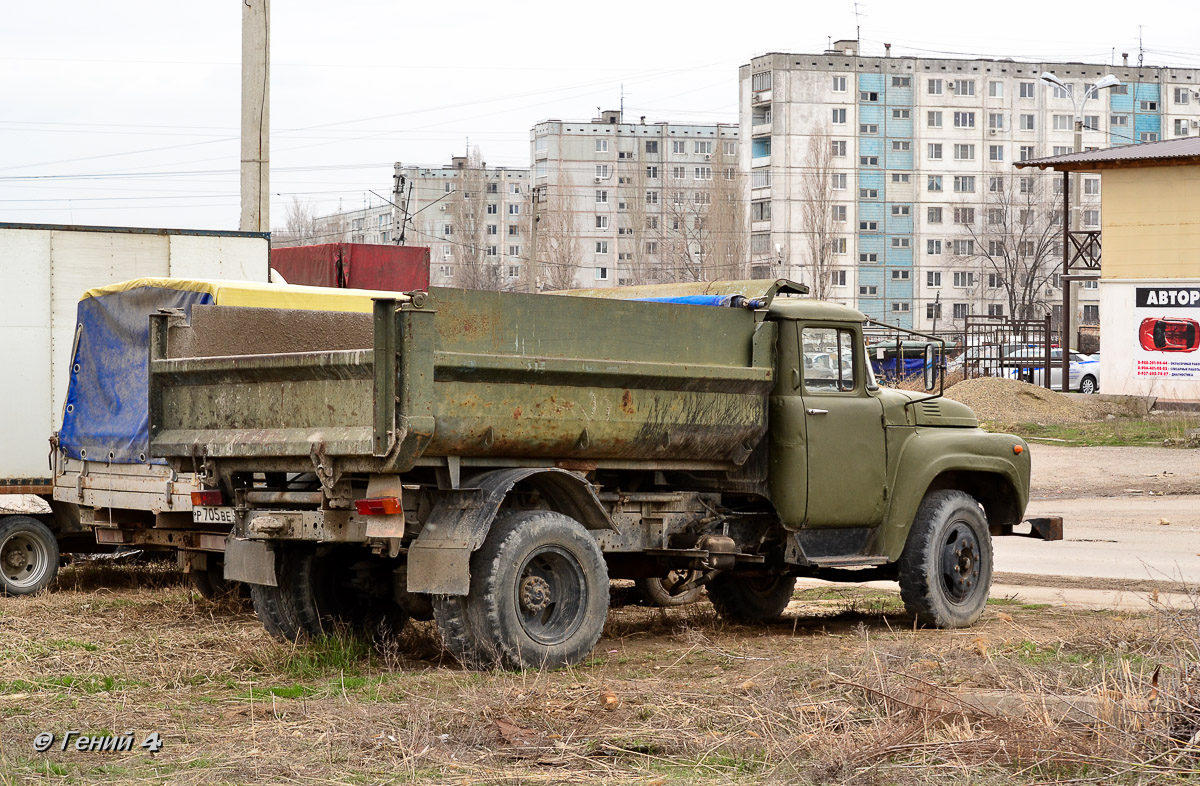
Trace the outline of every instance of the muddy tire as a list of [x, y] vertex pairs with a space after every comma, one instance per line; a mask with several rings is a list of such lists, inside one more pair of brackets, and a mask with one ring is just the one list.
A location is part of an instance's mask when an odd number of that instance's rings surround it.
[[43, 590], [54, 580], [59, 567], [60, 551], [55, 535], [40, 520], [27, 516], [9, 516], [0, 519], [0, 594], [13, 595], [31, 595]]
[[722, 573], [715, 578], [707, 585], [709, 598], [720, 617], [731, 622], [749, 623], [766, 622], [780, 617], [790, 601], [795, 587], [795, 577], [778, 575], [758, 577], [747, 577]]
[[635, 581], [636, 588], [644, 601], [647, 605], [659, 607], [677, 607], [692, 604], [699, 601], [703, 593], [703, 587], [698, 586], [681, 593], [673, 593], [672, 589], [694, 577], [695, 571], [678, 570], [670, 572], [667, 576], [661, 577], [640, 578]]
[[465, 597], [438, 596], [434, 603], [434, 615], [447, 648], [468, 667], [533, 668], [556, 668], [577, 663], [589, 655], [602, 633], [608, 609], [609, 583], [606, 564], [595, 540], [582, 525], [565, 515], [547, 511], [527, 511], [509, 514], [495, 521], [482, 547], [472, 555], [470, 593]]
[[964, 492], [953, 490], [940, 490], [929, 493], [920, 505], [899, 562], [899, 580], [902, 598], [908, 611], [922, 624], [943, 628], [967, 627], [974, 623], [984, 611], [992, 580], [993, 562], [992, 546], [985, 514], [975, 499]]

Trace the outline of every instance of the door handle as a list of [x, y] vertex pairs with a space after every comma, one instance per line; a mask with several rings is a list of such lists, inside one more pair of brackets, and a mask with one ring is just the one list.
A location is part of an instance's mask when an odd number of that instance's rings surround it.
[[793, 389], [799, 389], [801, 382], [800, 377], [800, 373], [798, 368], [793, 367], [791, 370], [792, 380], [792, 385]]
[[808, 408], [810, 409], [806, 409], [807, 414], [812, 415], [823, 415], [828, 414], [828, 410], [824, 409]]

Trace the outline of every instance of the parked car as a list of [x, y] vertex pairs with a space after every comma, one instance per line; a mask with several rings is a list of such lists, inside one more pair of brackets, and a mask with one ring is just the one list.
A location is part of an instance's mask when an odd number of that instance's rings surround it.
[[[1099, 357], [1070, 351], [1069, 358], [1068, 386], [1072, 390], [1087, 394], [1093, 394], [1099, 392]], [[1016, 367], [1007, 369], [1008, 378], [1019, 379], [1041, 386], [1044, 380], [1043, 369], [1039, 367], [1024, 368]], [[1044, 351], [1038, 348], [1015, 351], [1005, 358], [1006, 365], [1027, 358], [1033, 363], [1044, 363]], [[1061, 390], [1061, 374], [1062, 348], [1052, 348], [1051, 353], [1051, 389]]]
[[1200, 348], [1200, 325], [1196, 320], [1180, 317], [1162, 317], [1160, 318], [1146, 318], [1141, 323], [1139, 331], [1139, 339], [1142, 349], [1149, 351], [1172, 352], [1190, 352]]

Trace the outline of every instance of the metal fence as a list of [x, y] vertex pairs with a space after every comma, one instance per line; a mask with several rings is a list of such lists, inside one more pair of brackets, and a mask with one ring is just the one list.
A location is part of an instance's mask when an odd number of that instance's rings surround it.
[[1052, 348], [1057, 339], [1050, 315], [1036, 319], [1016, 319], [979, 315], [968, 315], [965, 322], [962, 370], [966, 379], [989, 376], [1021, 379], [1050, 388]]

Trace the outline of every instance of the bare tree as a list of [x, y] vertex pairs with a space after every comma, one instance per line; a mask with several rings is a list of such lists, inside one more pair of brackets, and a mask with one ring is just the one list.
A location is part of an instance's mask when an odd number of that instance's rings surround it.
[[1010, 170], [996, 170], [986, 176], [986, 194], [980, 213], [963, 225], [972, 241], [969, 253], [955, 256], [978, 261], [985, 288], [994, 292], [993, 300], [1003, 300], [1008, 317], [1024, 319], [1034, 318], [1051, 309], [1045, 295], [1047, 287], [1061, 270], [1061, 196], [1048, 189], [1048, 176], [1031, 173], [1018, 174]]
[[494, 238], [489, 246], [489, 237], [486, 233], [487, 223], [486, 172], [478, 147], [471, 150], [459, 174], [455, 191], [448, 201], [452, 232], [448, 239], [452, 239], [455, 245], [454, 255], [456, 260], [454, 282], [457, 286], [467, 289], [498, 290], [501, 280], [500, 273], [499, 238]]
[[829, 297], [832, 285], [831, 274], [834, 267], [834, 251], [833, 244], [835, 239], [832, 190], [834, 174], [832, 140], [827, 126], [823, 125], [810, 136], [805, 166], [801, 178], [802, 203], [801, 218], [808, 253], [806, 263], [812, 295], [815, 299], [823, 300]]
[[538, 227], [537, 248], [532, 250], [533, 258], [538, 260], [544, 289], [549, 291], [571, 289], [576, 287], [576, 273], [582, 261], [582, 254], [578, 233], [574, 224], [574, 216], [570, 208], [570, 197], [560, 189], [547, 187], [540, 205], [540, 216]]
[[281, 247], [307, 245], [323, 242], [327, 242], [318, 237], [320, 233], [318, 227], [313, 204], [305, 202], [294, 196], [286, 211], [285, 226], [272, 232], [272, 247]]
[[659, 195], [658, 191], [652, 188], [654, 179], [649, 176], [648, 167], [659, 169], [659, 163], [652, 164], [639, 160], [635, 157], [632, 161], [618, 161], [618, 168], [620, 200], [626, 204], [626, 211], [617, 215], [620, 228], [626, 238], [630, 256], [625, 278], [630, 285], [639, 285], [659, 282], [660, 274], [658, 247], [658, 235], [659, 217], [655, 209]]
[[746, 192], [744, 175], [738, 170], [736, 155], [727, 155], [725, 151], [725, 140], [717, 139], [712, 157], [711, 204], [707, 212], [709, 223], [709, 247], [707, 253], [707, 265], [713, 279], [743, 279], [749, 275], [749, 227], [744, 196]]

